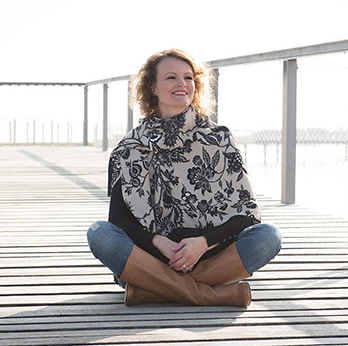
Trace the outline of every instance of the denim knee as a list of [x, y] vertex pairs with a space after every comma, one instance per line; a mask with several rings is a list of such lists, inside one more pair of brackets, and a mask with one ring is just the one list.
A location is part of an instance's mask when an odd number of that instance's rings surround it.
[[263, 224], [263, 238], [266, 245], [267, 243], [268, 251], [269, 253], [271, 258], [273, 258], [280, 252], [282, 245], [282, 236], [278, 229], [277, 229], [274, 225], [270, 224], [265, 223], [267, 224]]
[[270, 262], [280, 251], [282, 243], [282, 236], [276, 227], [270, 224], [261, 223], [249, 227], [243, 230], [239, 235], [236, 242], [236, 247], [246, 270], [251, 274]]
[[89, 228], [87, 232], [87, 240], [91, 251], [96, 258], [98, 258], [97, 254], [100, 252], [100, 248], [105, 246], [102, 244], [104, 236], [101, 236], [106, 225], [106, 221], [95, 221]]
[[91, 225], [87, 232], [87, 240], [92, 253], [98, 259], [116, 275], [120, 275], [122, 272], [125, 266], [129, 256], [133, 248], [133, 242], [123, 230], [117, 226], [107, 221], [97, 221]]

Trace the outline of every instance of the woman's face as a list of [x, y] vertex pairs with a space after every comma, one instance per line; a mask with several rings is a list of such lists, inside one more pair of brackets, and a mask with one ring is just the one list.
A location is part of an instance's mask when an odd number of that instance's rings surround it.
[[190, 65], [184, 61], [173, 57], [165, 57], [157, 64], [157, 78], [156, 83], [153, 88], [153, 93], [158, 97], [158, 106], [161, 118], [168, 118], [181, 112], [191, 104], [195, 93], [195, 85], [193, 71]]

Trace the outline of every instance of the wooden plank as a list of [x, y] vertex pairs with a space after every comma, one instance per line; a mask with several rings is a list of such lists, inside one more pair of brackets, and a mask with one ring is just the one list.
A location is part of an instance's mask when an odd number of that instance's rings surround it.
[[[325, 284], [329, 284], [331, 281], [344, 284], [347, 284], [348, 275], [348, 271], [334, 271], [330, 272], [324, 271], [311, 271], [311, 278], [308, 278], [308, 271], [286, 271], [282, 272], [278, 271], [276, 275], [272, 272], [255, 272], [251, 278], [247, 280], [253, 285], [257, 285], [258, 282], [271, 285], [279, 285], [286, 284], [286, 282], [302, 282], [303, 284], [313, 282]], [[21, 286], [40, 284], [44, 285], [46, 284], [55, 285], [69, 283], [87, 283], [113, 283], [113, 277], [110, 271], [105, 275], [98, 272], [97, 274], [75, 275], [66, 276], [53, 273], [50, 275], [45, 276], [35, 275], [28, 275], [0, 277], [0, 286], [23, 285]]]
[[52, 255], [52, 254], [75, 253], [91, 253], [87, 244], [84, 244], [79, 246], [55, 246], [39, 247], [41, 246], [33, 247], [24, 247], [20, 246], [16, 247], [0, 247], [0, 254], [7, 254], [10, 256], [16, 253], [19, 254], [30, 254], [34, 255], [37, 253], [47, 254]]
[[[85, 264], [69, 266], [60, 265], [47, 266], [46, 268], [44, 265], [35, 267], [25, 266], [10, 268], [0, 269], [0, 277], [13, 276], [35, 276], [39, 275], [50, 276], [56, 274], [58, 269], [61, 275], [69, 275], [78, 274], [82, 275], [101, 274], [106, 274], [110, 272], [98, 262], [94, 262], [91, 264]], [[272, 263], [272, 262], [258, 271], [259, 273], [272, 272], [274, 278], [277, 276], [277, 272], [290, 271], [308, 271], [308, 277], [312, 277], [310, 271], [326, 270], [329, 271], [341, 271], [346, 268], [346, 264], [342, 263], [299, 263], [292, 264]]]
[[[56, 278], [55, 282], [48, 285], [43, 283], [41, 281], [35, 284], [30, 284], [28, 283], [24, 285], [14, 284], [3, 287], [0, 290], [0, 296], [10, 295], [32, 295], [43, 294], [41, 295], [52, 294], [87, 293], [91, 294], [96, 293], [110, 293], [119, 290], [114, 282], [112, 282], [111, 277], [107, 282], [97, 283], [91, 280], [88, 282], [84, 281], [80, 283], [76, 282], [72, 284], [65, 283], [60, 279]], [[306, 288], [310, 290], [319, 290], [317, 289], [327, 290], [331, 298], [332, 291], [329, 289], [343, 289], [348, 290], [348, 283], [341, 280], [331, 279], [324, 282], [321, 280], [282, 280], [280, 284], [278, 280], [262, 281], [255, 281], [251, 282], [251, 287], [255, 297], [255, 293], [257, 290], [268, 291], [276, 297], [275, 290], [281, 290], [285, 292], [290, 289], [292, 294], [293, 290]]]
[[[291, 339], [286, 339], [272, 338], [274, 339], [242, 340], [236, 340], [220, 341], [212, 340], [214, 341], [194, 342], [174, 342], [169, 344], [172, 346], [224, 346], [255, 346], [258, 342], [265, 346], [297, 346], [310, 345], [312, 346], [317, 345], [335, 346], [344, 345], [348, 345], [344, 338], [321, 338], [315, 339], [311, 338]], [[168, 343], [146, 343], [146, 346], [168, 346]], [[127, 342], [127, 346], [137, 346], [140, 344], [128, 343]], [[115, 346], [120, 344], [111, 343], [107, 342], [109, 346]], [[103, 345], [98, 343], [92, 345], [99, 346]]]
[[23, 287], [33, 285], [51, 285], [55, 286], [65, 284], [77, 284], [81, 285], [90, 284], [104, 284], [113, 283], [113, 276], [111, 273], [106, 275], [91, 275], [69, 276], [58, 275], [46, 276], [36, 276], [4, 277], [0, 277], [0, 286], [19, 286]]
[[14, 318], [23, 317], [33, 318], [54, 316], [96, 316], [117, 315], [136, 316], [140, 314], [147, 314], [148, 316], [160, 313], [164, 316], [169, 313], [176, 313], [180, 314], [195, 313], [198, 319], [201, 313], [221, 312], [222, 313], [237, 312], [240, 316], [246, 312], [270, 312], [281, 315], [287, 311], [291, 311], [306, 312], [315, 314], [323, 310], [336, 312], [343, 311], [348, 309], [348, 299], [314, 300], [291, 301], [283, 301], [279, 300], [271, 301], [252, 302], [252, 305], [247, 309], [239, 307], [230, 306], [208, 307], [184, 306], [176, 304], [146, 304], [130, 307], [124, 305], [119, 303], [111, 303], [105, 304], [78, 302], [73, 304], [37, 305], [7, 306], [0, 309], [0, 314], [1, 318], [10, 317]]
[[[318, 339], [311, 338], [281, 339], [277, 338], [269, 339], [237, 340], [220, 341], [212, 340], [201, 341], [175, 342], [170, 342], [170, 346], [227, 346], [255, 346], [258, 342], [266, 346], [297, 346], [308, 345], [313, 346], [318, 345], [323, 346], [333, 346], [348, 345], [344, 338], [337, 338], [316, 338]], [[164, 343], [160, 342], [130, 343], [126, 341], [121, 344], [125, 344], [128, 346], [137, 346], [141, 345], [152, 346], [168, 346], [169, 343], [165, 342]], [[122, 343], [119, 342], [115, 343], [110, 341], [106, 339], [107, 340], [101, 340], [96, 342], [92, 341], [88, 343], [97, 346], [107, 345], [110, 346], [118, 346]], [[68, 343], [65, 343], [62, 339], [58, 345], [79, 345], [71, 341], [69, 344], [69, 339], [63, 339]], [[33, 340], [34, 344], [30, 345], [39, 345], [36, 343], [40, 341]], [[14, 345], [12, 344], [6, 344], [9, 345]]]
[[[35, 267], [70, 266], [95, 266], [99, 264], [91, 254], [86, 254], [82, 255], [72, 256], [70, 255], [49, 257], [45, 256], [45, 259], [33, 257], [25, 257], [25, 263], [22, 257], [18, 258], [14, 257], [10, 258], [1, 258], [1, 263], [4, 268], [15, 268], [19, 267], [23, 268], [28, 267]], [[348, 255], [334, 255], [330, 256], [320, 255], [316, 255], [298, 256], [293, 255], [289, 256], [277, 256], [272, 262], [274, 265], [279, 264], [289, 264], [289, 268], [295, 265], [304, 263], [309, 264], [313, 264], [324, 263], [325, 265], [330, 263], [341, 264], [348, 264]]]
[[[52, 260], [57, 258], [74, 259], [83, 259], [90, 258], [91, 254], [89, 248], [86, 246], [81, 246], [80, 249], [82, 250], [72, 250], [68, 247], [62, 247], [59, 251], [55, 251], [49, 252], [45, 250], [41, 250], [40, 248], [26, 248], [25, 250], [16, 248], [11, 251], [7, 247], [6, 251], [2, 252], [0, 248], [0, 258], [7, 259], [13, 258], [13, 259], [17, 258], [36, 259], [40, 258], [43, 259], [48, 259]], [[313, 259], [314, 260], [324, 256], [330, 255], [330, 259], [332, 259], [331, 254], [333, 249], [285, 249], [283, 248], [278, 256], [274, 260], [274, 262], [280, 261], [285, 262], [292, 262], [291, 260], [292, 256], [300, 255], [303, 261], [309, 260]], [[332, 257], [340, 259], [335, 255], [346, 255], [348, 249], [340, 248], [334, 250], [336, 254]]]
[[[4, 269], [0, 269], [0, 277], [7, 277], [30, 276], [48, 276], [57, 275], [57, 266], [52, 268], [22, 268]], [[75, 267], [63, 267], [59, 268], [59, 274], [63, 276], [68, 275], [74, 275], [78, 276], [87, 275], [103, 275], [111, 273], [107, 268], [105, 268], [101, 265], [95, 265], [97, 266], [85, 267], [87, 266]]]
[[[0, 325], [4, 326], [9, 325], [13, 326], [27, 324], [27, 325], [40, 324], [64, 323], [101, 322], [115, 322], [122, 321], [132, 323], [132, 321], [152, 321], [161, 320], [180, 321], [181, 319], [188, 320], [198, 320], [197, 313], [188, 312], [164, 313], [159, 313], [155, 311], [151, 313], [145, 311], [134, 314], [119, 314], [114, 311], [114, 314], [104, 315], [91, 315], [51, 316], [44, 316], [46, 317], [28, 315], [24, 317], [9, 317], [0, 320]], [[287, 319], [293, 323], [300, 322], [300, 317], [319, 319], [322, 321], [327, 318], [328, 322], [338, 319], [338, 322], [345, 322], [348, 317], [348, 309], [343, 310], [318, 310], [312, 311], [308, 310], [266, 311], [243, 311], [242, 315], [239, 311], [214, 311], [208, 312], [200, 311], [199, 316], [200, 320], [224, 319], [230, 321], [238, 321], [241, 323], [251, 323], [266, 322], [273, 318], [276, 324]]]
[[[105, 304], [109, 302], [117, 303], [123, 301], [123, 293], [116, 285], [112, 288], [98, 293], [96, 292], [84, 294], [81, 292], [71, 292], [67, 294], [55, 294], [45, 293], [44, 295], [36, 294], [22, 294], [18, 295], [14, 294], [4, 295], [0, 295], [0, 306], [10, 306], [34, 304], [37, 305], [68, 304], [73, 304], [82, 301], [85, 303], [96, 303]], [[348, 299], [348, 288], [314, 289], [310, 288], [306, 289], [302, 289], [291, 289], [269, 290], [261, 290], [253, 289], [252, 296], [254, 302], [260, 301], [277, 300], [287, 300], [289, 301], [307, 299], [314, 299], [318, 300], [323, 299]]]
[[100, 343], [111, 342], [139, 342], [144, 343], [155, 340], [160, 342], [197, 341], [227, 340], [264, 339], [272, 339], [276, 335], [280, 335], [284, 338], [306, 338], [309, 336], [312, 338], [335, 337], [347, 337], [348, 325], [347, 323], [327, 325], [323, 324], [298, 324], [295, 326], [279, 325], [225, 326], [217, 325], [214, 327], [198, 326], [181, 328], [158, 328], [154, 325], [144, 329], [130, 328], [132, 329], [119, 329], [116, 327], [109, 329], [83, 330], [83, 334], [81, 336], [81, 330], [73, 331], [68, 331], [64, 330], [56, 331], [22, 333], [18, 332], [12, 333], [6, 333], [6, 336], [1, 338], [6, 340], [6, 345], [45, 345], [74, 344], [78, 340], [79, 343], [89, 343], [97, 341]]
[[204, 318], [188, 318], [185, 316], [177, 316], [173, 318], [166, 317], [156, 318], [149, 316], [148, 319], [137, 320], [128, 318], [124, 320], [115, 318], [111, 321], [98, 319], [98, 321], [85, 320], [83, 321], [69, 321], [65, 322], [61, 320], [50, 322], [42, 320], [38, 321], [27, 322], [19, 324], [0, 324], [0, 340], [1, 338], [1, 333], [11, 333], [15, 332], [19, 333], [32, 332], [49, 332], [62, 330], [66, 331], [102, 329], [145, 329], [155, 325], [158, 328], [179, 328], [183, 325], [187, 328], [191, 328], [195, 327], [206, 328], [235, 326], [254, 326], [258, 325], [269, 326], [294, 326], [300, 324], [328, 324], [335, 325], [348, 324], [348, 318], [345, 316], [321, 316], [279, 317], [255, 318], [251, 317], [239, 318], [235, 318], [231, 317], [227, 318], [208, 317]]
[[[114, 291], [116, 286], [111, 276], [106, 279], [93, 276], [80, 281], [80, 282], [76, 279], [68, 281], [67, 279], [56, 278], [49, 283], [46, 283], [42, 280], [30, 281], [31, 278], [26, 278], [26, 283], [22, 278], [21, 283], [15, 280], [11, 280], [11, 285], [1, 285], [0, 295], [8, 294], [9, 291], [12, 295], [19, 294], [36, 294], [40, 293], [45, 294], [56, 294], [80, 292], [81, 293], [87, 293]], [[258, 290], [286, 290], [301, 289], [305, 288], [313, 290], [320, 289], [331, 289], [336, 288], [348, 289], [348, 284], [347, 280], [328, 279], [326, 280], [319, 279], [291, 280], [254, 280], [249, 282], [253, 291]]]

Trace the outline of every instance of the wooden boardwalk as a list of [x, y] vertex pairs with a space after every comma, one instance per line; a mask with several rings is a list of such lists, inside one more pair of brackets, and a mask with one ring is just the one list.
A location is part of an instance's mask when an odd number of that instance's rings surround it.
[[255, 274], [250, 281], [254, 300], [249, 308], [223, 307], [191, 307], [176, 305], [146, 305], [127, 308], [123, 303], [123, 290], [115, 285], [111, 274], [89, 253], [85, 232], [93, 221], [107, 218], [108, 202], [106, 195], [106, 171], [108, 155], [95, 148], [87, 147], [18, 147], [0, 147], [0, 322], [0, 345], [144, 345], [153, 346], [240, 345], [348, 345], [348, 221], [313, 212], [297, 206], [285, 206], [276, 201], [260, 197], [263, 221], [277, 224], [283, 235], [283, 248], [279, 256], [267, 266]]

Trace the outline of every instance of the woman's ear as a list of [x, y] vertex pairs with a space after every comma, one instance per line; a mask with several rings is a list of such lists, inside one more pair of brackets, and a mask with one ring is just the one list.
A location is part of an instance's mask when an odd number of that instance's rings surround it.
[[157, 96], [157, 90], [155, 85], [154, 85], [150, 88], [152, 89], [152, 93], [156, 96]]

